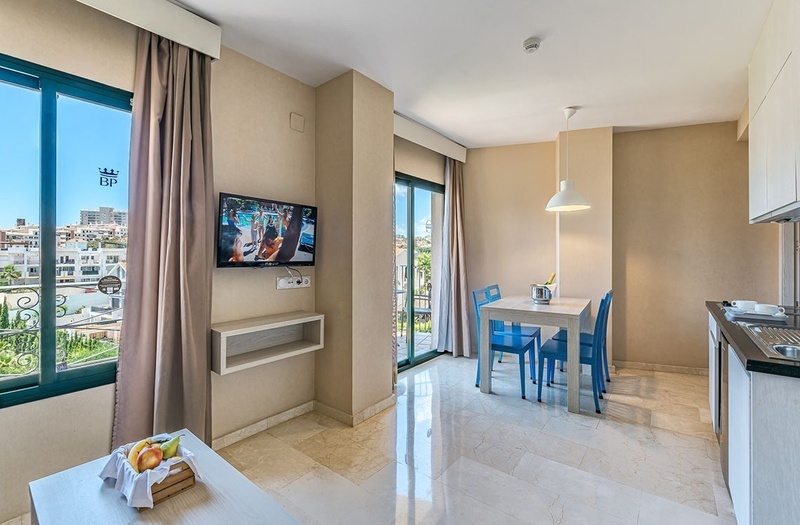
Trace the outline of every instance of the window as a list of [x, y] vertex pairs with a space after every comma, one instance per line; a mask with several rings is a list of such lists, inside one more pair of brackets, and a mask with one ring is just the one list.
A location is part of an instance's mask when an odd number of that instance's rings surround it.
[[[0, 162], [0, 180], [3, 186], [0, 196], [0, 408], [114, 382], [124, 304], [127, 233], [128, 170], [132, 94], [0, 54]], [[110, 274], [119, 278], [123, 286], [117, 291], [97, 288], [99, 279]]]

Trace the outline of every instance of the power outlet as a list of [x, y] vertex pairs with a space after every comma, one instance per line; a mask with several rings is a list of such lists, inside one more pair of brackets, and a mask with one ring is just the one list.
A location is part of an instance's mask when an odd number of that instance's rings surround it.
[[309, 276], [305, 276], [299, 277], [300, 276], [291, 277], [287, 276], [277, 277], [277, 289], [280, 290], [302, 288], [307, 288], [311, 286], [311, 280]]

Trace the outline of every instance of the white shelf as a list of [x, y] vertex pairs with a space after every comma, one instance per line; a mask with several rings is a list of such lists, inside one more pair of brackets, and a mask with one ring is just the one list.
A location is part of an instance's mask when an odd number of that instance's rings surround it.
[[218, 374], [223, 375], [285, 359], [306, 353], [322, 349], [324, 344], [324, 315], [315, 313], [297, 311], [288, 313], [211, 325], [212, 345], [212, 370]]

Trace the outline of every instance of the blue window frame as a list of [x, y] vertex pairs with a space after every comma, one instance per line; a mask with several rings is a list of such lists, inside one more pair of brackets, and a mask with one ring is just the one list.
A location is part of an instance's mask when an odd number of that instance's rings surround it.
[[[98, 130], [82, 130], [82, 115], [109, 113], [107, 118], [113, 120], [117, 158], [125, 157], [124, 173], [127, 178], [127, 156], [119, 153], [129, 146], [132, 93], [0, 54], [0, 114], [6, 113], [6, 130], [0, 117], [0, 181], [3, 185], [7, 203], [33, 202], [29, 226], [23, 218], [10, 225], [0, 209], [0, 408], [112, 383], [115, 379], [123, 292], [102, 297], [96, 288], [102, 270], [124, 273], [119, 257], [127, 243], [127, 212], [105, 213], [117, 223], [102, 228], [81, 216], [58, 223], [69, 200], [80, 206], [84, 204], [66, 174], [65, 163], [86, 161], [66, 158], [78, 151], [77, 145], [96, 140]], [[82, 277], [80, 260], [74, 260], [74, 253], [98, 257], [85, 264], [91, 270]], [[99, 242], [89, 234], [100, 230], [106, 232]], [[91, 173], [92, 180], [102, 179], [103, 171]], [[79, 294], [87, 305], [72, 304]], [[92, 127], [91, 117], [87, 117], [85, 127]], [[105, 145], [99, 143], [95, 149], [104, 151]], [[21, 164], [26, 166], [25, 173], [18, 173]], [[123, 190], [127, 201], [127, 183]]]

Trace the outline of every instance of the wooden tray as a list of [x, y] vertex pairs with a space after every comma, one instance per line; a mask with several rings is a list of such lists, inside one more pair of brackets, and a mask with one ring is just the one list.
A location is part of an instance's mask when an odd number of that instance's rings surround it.
[[[192, 487], [195, 483], [195, 474], [186, 462], [180, 462], [171, 466], [169, 475], [160, 483], [154, 484], [151, 488], [154, 506]], [[137, 508], [140, 512], [148, 509], [148, 507]]]

